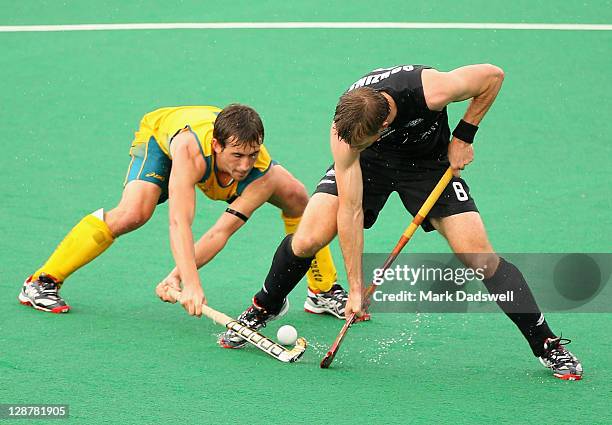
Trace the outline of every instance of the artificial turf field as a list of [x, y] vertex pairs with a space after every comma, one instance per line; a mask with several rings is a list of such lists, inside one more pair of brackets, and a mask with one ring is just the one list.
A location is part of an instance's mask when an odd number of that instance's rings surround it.
[[[179, 306], [163, 304], [154, 296], [154, 286], [174, 264], [168, 245], [167, 204], [140, 231], [120, 238], [107, 253], [72, 276], [61, 291], [74, 310], [60, 317], [20, 306], [15, 298], [23, 279], [44, 261], [64, 235], [83, 216], [100, 207], [111, 208], [119, 201], [131, 140], [142, 114], [161, 106], [241, 102], [255, 107], [263, 117], [269, 151], [311, 190], [331, 160], [327, 134], [337, 98], [348, 85], [373, 68], [405, 63], [424, 63], [445, 70], [470, 63], [491, 62], [504, 68], [507, 77], [497, 101], [485, 118], [475, 144], [476, 160], [464, 173], [498, 252], [610, 252], [612, 245], [612, 182], [610, 171], [612, 33], [608, 31], [329, 29], [223, 29], [215, 30], [32, 32], [0, 33], [1, 68], [2, 196], [0, 219], [2, 223], [0, 302], [0, 403], [69, 404], [71, 423], [95, 424], [110, 423], [255, 423], [611, 423], [612, 314], [548, 314], [553, 329], [574, 340], [570, 349], [580, 357], [586, 370], [582, 382], [561, 382], [539, 365], [513, 324], [503, 314], [381, 314], [351, 330], [331, 370], [320, 370], [317, 364], [342, 325], [338, 319], [304, 314], [305, 281], [290, 297], [293, 307], [285, 318], [264, 329], [272, 337], [281, 324], [291, 323], [311, 344], [301, 363], [285, 365], [250, 347], [239, 351], [222, 350], [216, 345], [217, 325], [189, 317]], [[324, 21], [612, 23], [611, 2], [454, 2], [371, 2], [329, 3], [318, 0], [296, 4], [275, 1], [218, 3], [183, 1], [171, 7], [165, 2], [15, 2], [2, 1], [1, 25], [161, 22], [261, 22]], [[284, 232], [277, 208], [265, 205], [200, 274], [210, 305], [228, 314], [239, 315], [259, 287]], [[366, 252], [385, 252], [392, 248], [410, 219], [394, 194], [371, 231], [366, 232]], [[199, 196], [194, 234], [199, 235], [215, 221], [226, 205]], [[417, 231], [406, 252], [448, 252], [440, 236]], [[450, 106], [451, 124], [465, 111], [465, 103]], [[343, 285], [345, 278], [336, 241], [332, 247]]]

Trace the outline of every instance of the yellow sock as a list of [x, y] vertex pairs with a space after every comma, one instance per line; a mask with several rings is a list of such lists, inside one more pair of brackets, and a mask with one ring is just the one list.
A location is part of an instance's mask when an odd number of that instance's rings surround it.
[[107, 249], [113, 242], [114, 238], [106, 223], [95, 215], [91, 214], [83, 218], [66, 236], [43, 266], [33, 274], [33, 281], [42, 273], [48, 274], [62, 283], [69, 275], [95, 258]]
[[[316, 254], [307, 273], [307, 280], [309, 289], [316, 293], [329, 291], [337, 279], [337, 274], [329, 246], [325, 246]], [[300, 221], [301, 217], [291, 218], [281, 214], [285, 227], [286, 234], [294, 234]]]

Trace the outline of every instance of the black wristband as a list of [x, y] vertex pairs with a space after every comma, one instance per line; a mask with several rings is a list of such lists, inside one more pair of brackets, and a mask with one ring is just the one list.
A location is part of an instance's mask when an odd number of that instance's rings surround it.
[[452, 135], [458, 139], [466, 143], [472, 144], [474, 140], [475, 135], [478, 129], [478, 126], [467, 122], [461, 119], [455, 129], [453, 130]]
[[247, 222], [248, 218], [247, 216], [240, 212], [235, 210], [228, 207], [225, 211], [225, 212], [233, 215], [241, 219], [245, 222]]

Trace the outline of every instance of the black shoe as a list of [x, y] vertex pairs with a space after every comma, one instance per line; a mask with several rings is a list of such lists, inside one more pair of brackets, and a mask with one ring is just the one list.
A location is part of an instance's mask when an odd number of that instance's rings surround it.
[[540, 362], [546, 367], [551, 369], [555, 377], [565, 380], [581, 380], [583, 372], [581, 362], [564, 346], [572, 341], [568, 339], [560, 338], [547, 338], [544, 344], [545, 353], [539, 357]]
[[304, 310], [309, 313], [320, 314], [327, 313], [343, 320], [345, 319], [345, 309], [348, 298], [347, 292], [338, 284], [334, 284], [328, 292], [313, 293], [309, 288], [307, 298], [304, 304]]
[[18, 298], [21, 304], [33, 307], [38, 310], [55, 313], [67, 313], [71, 309], [59, 295], [58, 292], [61, 287], [61, 282], [56, 281], [50, 276], [42, 274], [37, 279], [33, 281], [31, 276], [25, 281], [19, 294]]
[[[280, 317], [286, 314], [289, 308], [289, 303], [286, 298], [280, 312], [273, 314], [268, 312], [261, 307], [256, 305], [254, 300], [252, 305], [238, 317], [237, 321], [252, 330], [257, 331], [266, 326], [267, 323]], [[247, 343], [247, 341], [235, 332], [229, 329], [221, 335], [218, 342], [221, 347], [235, 349], [244, 347]]]

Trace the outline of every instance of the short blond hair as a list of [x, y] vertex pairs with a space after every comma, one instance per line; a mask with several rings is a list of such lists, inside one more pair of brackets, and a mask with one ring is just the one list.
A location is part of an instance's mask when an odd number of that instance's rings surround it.
[[339, 138], [343, 140], [351, 146], [358, 148], [362, 147], [364, 140], [369, 137], [373, 136], [379, 132], [382, 127], [390, 112], [390, 106], [383, 94], [369, 87], [361, 87], [345, 93], [341, 96], [335, 110], [334, 122]]

